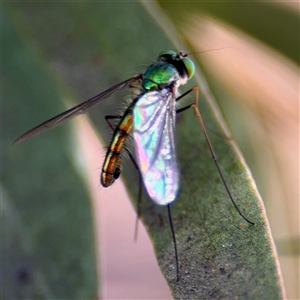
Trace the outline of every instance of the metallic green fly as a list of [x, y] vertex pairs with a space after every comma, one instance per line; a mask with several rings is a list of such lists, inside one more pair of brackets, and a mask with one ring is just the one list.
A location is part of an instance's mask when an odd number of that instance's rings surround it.
[[[121, 117], [118, 124], [114, 129], [108, 119], [119, 117], [106, 116], [109, 125], [115, 130], [103, 164], [100, 183], [105, 187], [110, 186], [121, 174], [121, 154], [124, 149], [124, 143], [129, 134], [133, 134], [136, 162], [133, 156], [129, 156], [138, 169], [145, 187], [151, 199], [159, 205], [167, 205], [175, 252], [177, 279], [179, 279], [178, 257], [175, 237], [171, 215], [170, 204], [176, 199], [179, 188], [179, 177], [174, 138], [176, 118], [176, 114], [193, 107], [197, 119], [201, 127], [220, 176], [231, 200], [238, 212], [248, 223], [253, 224], [241, 213], [232, 197], [219, 167], [198, 108], [198, 88], [194, 87], [183, 94], [179, 94], [178, 88], [186, 83], [195, 73], [195, 65], [183, 52], [166, 51], [159, 54], [157, 61], [149, 66], [143, 74], [136, 75], [116, 85], [86, 101], [56, 116], [33, 128], [18, 138], [13, 144], [17, 144], [48, 130], [75, 116], [84, 113], [104, 99], [110, 97], [113, 93], [126, 87], [130, 87], [134, 90], [131, 102]], [[195, 99], [193, 103], [182, 108], [176, 110], [177, 103], [190, 92], [195, 92]]]

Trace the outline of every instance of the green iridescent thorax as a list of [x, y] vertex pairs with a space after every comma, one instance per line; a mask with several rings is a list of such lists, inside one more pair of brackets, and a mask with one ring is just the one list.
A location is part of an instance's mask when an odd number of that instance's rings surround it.
[[178, 81], [180, 79], [179, 76], [178, 72], [174, 65], [168, 63], [162, 62], [158, 62], [148, 67], [145, 73], [144, 74], [142, 86], [147, 90], [149, 90], [153, 88], [157, 88], [161, 85], [166, 85], [174, 81]]

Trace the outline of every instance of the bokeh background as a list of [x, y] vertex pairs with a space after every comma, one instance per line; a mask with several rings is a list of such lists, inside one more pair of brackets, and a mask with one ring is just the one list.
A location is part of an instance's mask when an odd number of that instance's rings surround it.
[[[99, 187], [99, 175], [107, 143], [111, 134], [102, 116], [112, 114], [120, 101], [117, 97], [111, 100], [109, 107], [92, 111], [93, 124], [85, 117], [18, 146], [10, 145], [20, 134], [75, 103], [88, 98], [139, 71], [139, 67], [148, 64], [163, 50], [175, 47], [153, 31], [172, 31], [174, 43], [180, 49], [184, 42], [192, 52], [225, 48], [194, 55], [204, 72], [234, 138], [243, 152], [263, 199], [278, 252], [289, 299], [299, 299], [299, 3], [230, 2], [206, 3], [163, 2], [157, 6], [144, 5], [139, 2], [56, 3], [52, 2], [2, 3], [2, 153], [2, 217], [3, 223], [2, 293], [5, 299], [36, 297], [54, 299], [59, 295], [66, 298], [70, 289], [80, 299], [94, 299], [99, 295], [98, 282], [102, 282], [101, 296], [106, 299], [121, 298], [142, 298], [144, 294], [151, 298], [167, 299], [171, 297], [156, 264], [151, 244], [140, 223], [138, 244], [133, 243], [135, 213], [120, 180], [109, 189]], [[103, 146], [99, 144], [99, 137], [92, 128], [96, 125], [105, 130]], [[47, 270], [48, 273], [32, 273], [33, 269]], [[101, 241], [101, 251], [94, 245]], [[35, 283], [40, 287], [39, 291], [34, 290]], [[44, 256], [49, 257], [45, 265]]]

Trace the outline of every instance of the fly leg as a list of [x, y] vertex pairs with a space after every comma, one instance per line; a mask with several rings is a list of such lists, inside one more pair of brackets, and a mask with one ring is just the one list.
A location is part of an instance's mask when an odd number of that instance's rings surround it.
[[200, 125], [211, 154], [213, 160], [215, 164], [221, 179], [225, 188], [230, 199], [240, 216], [247, 222], [252, 225], [254, 225], [254, 223], [247, 219], [242, 213], [235, 202], [232, 196], [224, 177], [222, 173], [218, 163], [211, 143], [208, 136], [205, 126], [198, 107], [198, 97], [199, 91], [197, 86], [194, 86], [176, 99], [176, 101], [180, 101], [181, 99], [193, 91], [195, 94], [194, 102], [184, 107], [177, 110], [176, 113], [179, 113], [186, 110], [190, 108], [193, 108], [197, 119]]
[[137, 171], [139, 176], [139, 187], [138, 192], [137, 211], [137, 215], [135, 224], [134, 237], [134, 242], [137, 243], [138, 233], [138, 226], [141, 214], [141, 210], [142, 194], [142, 176], [139, 168], [134, 158], [130, 152], [130, 151], [127, 150], [128, 155]]

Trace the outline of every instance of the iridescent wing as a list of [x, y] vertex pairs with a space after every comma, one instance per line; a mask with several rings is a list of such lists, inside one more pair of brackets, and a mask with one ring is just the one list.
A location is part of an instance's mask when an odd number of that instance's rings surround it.
[[146, 92], [137, 102], [133, 110], [134, 121], [133, 134], [136, 154], [139, 167], [143, 178], [144, 184], [150, 197], [157, 203], [161, 205], [165, 205], [175, 200], [178, 191], [179, 183], [179, 179], [174, 140], [175, 121], [176, 109], [175, 110], [176, 97], [172, 91], [165, 89]]
[[28, 131], [15, 140], [13, 144], [17, 144], [22, 142], [32, 137], [47, 131], [52, 128], [59, 125], [65, 121], [78, 115], [84, 113], [91, 108], [97, 104], [101, 101], [111, 96], [115, 92], [124, 88], [132, 84], [142, 78], [142, 75], [139, 74], [116, 85], [93, 97], [75, 106], [44, 122]]

